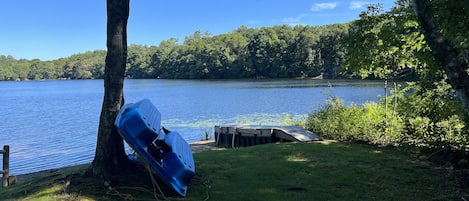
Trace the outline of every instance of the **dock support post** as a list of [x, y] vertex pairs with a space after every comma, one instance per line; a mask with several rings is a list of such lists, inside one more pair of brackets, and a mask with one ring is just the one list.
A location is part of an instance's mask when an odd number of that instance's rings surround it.
[[2, 187], [8, 187], [9, 183], [9, 147], [8, 145], [4, 145], [3, 150], [0, 150], [0, 154], [1, 152], [3, 155], [3, 168], [1, 172], [3, 174], [2, 179]]
[[221, 126], [215, 126], [215, 135], [216, 141], [215, 139], [216, 145], [220, 145], [220, 140], [221, 130]]
[[236, 131], [236, 127], [234, 127], [232, 135], [232, 148], [235, 148], [235, 139]]

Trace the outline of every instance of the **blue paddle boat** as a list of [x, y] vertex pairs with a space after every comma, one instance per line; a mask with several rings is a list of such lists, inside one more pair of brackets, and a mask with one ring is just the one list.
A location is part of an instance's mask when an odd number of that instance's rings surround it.
[[145, 163], [150, 166], [155, 173], [170, 187], [176, 191], [180, 196], [185, 197], [188, 184], [195, 174], [195, 167], [191, 149], [189, 144], [176, 132], [169, 131], [161, 127], [161, 114], [153, 104], [148, 99], [144, 99], [136, 103], [125, 104], [120, 111], [116, 119], [115, 124], [118, 129], [121, 136]]

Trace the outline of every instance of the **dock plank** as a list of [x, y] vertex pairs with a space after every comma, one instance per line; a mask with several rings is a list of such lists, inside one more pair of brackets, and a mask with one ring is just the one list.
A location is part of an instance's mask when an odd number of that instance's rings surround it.
[[282, 126], [280, 127], [274, 127], [274, 130], [283, 132], [286, 135], [288, 135], [300, 142], [317, 141], [323, 140], [320, 137], [310, 131], [307, 130], [297, 126]]
[[[243, 139], [247, 138], [249, 139], [253, 137], [256, 139], [263, 139], [267, 137], [273, 141], [272, 139], [277, 139], [280, 141], [307, 142], [312, 141], [318, 141], [323, 140], [319, 136], [303, 128], [296, 126], [270, 126], [235, 124], [231, 125], [226, 125], [214, 126], [218, 136], [222, 135], [226, 136], [232, 140], [231, 146], [234, 147], [236, 146], [234, 137]], [[217, 142], [218, 145], [223, 144], [228, 144], [225, 142]], [[225, 132], [229, 130], [231, 132]]]

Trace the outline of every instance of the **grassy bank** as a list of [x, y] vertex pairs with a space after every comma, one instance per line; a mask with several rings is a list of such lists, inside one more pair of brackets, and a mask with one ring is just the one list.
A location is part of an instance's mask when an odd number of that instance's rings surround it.
[[[187, 196], [184, 200], [221, 200], [225, 201], [236, 200], [280, 200], [284, 201], [309, 200], [461, 200], [469, 198], [466, 174], [464, 170], [455, 170], [441, 166], [437, 166], [425, 161], [426, 155], [390, 148], [379, 148], [358, 144], [321, 142], [323, 143], [294, 143], [272, 144], [236, 149], [206, 151], [194, 154], [196, 165], [196, 175], [190, 184]], [[80, 173], [84, 171], [84, 167], [71, 169], [15, 185], [0, 191], [0, 198], [8, 200], [156, 200], [148, 174], [142, 175], [126, 174], [124, 185], [106, 186], [91, 179], [81, 178]], [[164, 197], [157, 195], [158, 199], [163, 201]], [[172, 198], [166, 198], [170, 200], [181, 200]]]

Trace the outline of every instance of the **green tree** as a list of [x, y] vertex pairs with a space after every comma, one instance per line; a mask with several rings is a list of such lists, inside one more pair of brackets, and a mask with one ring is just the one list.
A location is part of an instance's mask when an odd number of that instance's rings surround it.
[[387, 78], [393, 75], [399, 69], [398, 54], [400, 46], [394, 38], [398, 34], [394, 34], [401, 28], [398, 28], [393, 15], [390, 12], [384, 13], [382, 6], [378, 4], [376, 5], [370, 4], [367, 11], [360, 14], [360, 20], [352, 22], [349, 36], [345, 40], [349, 51], [346, 57], [345, 69], [358, 72], [361, 77], [365, 78], [371, 75], [378, 78]]
[[63, 77], [70, 79], [88, 79], [103, 78], [104, 70], [104, 59], [107, 51], [101, 51], [97, 50], [95, 51], [89, 51], [84, 53], [78, 54], [73, 55], [67, 58], [63, 59], [64, 64], [63, 65]]
[[[393, 98], [399, 99], [399, 104], [394, 104], [391, 116], [388, 109], [390, 105], [386, 99], [381, 103], [386, 115], [384, 119], [384, 131], [388, 131], [389, 127], [394, 128], [391, 119], [402, 118], [404, 131], [399, 139], [400, 143], [438, 148], [463, 150], [468, 140], [464, 122], [468, 123], [468, 115], [461, 112], [461, 103], [455, 100], [456, 93], [447, 83], [445, 75], [437, 63], [432, 55], [434, 51], [427, 43], [427, 36], [422, 33], [421, 26], [413, 12], [410, 0], [398, 0], [396, 5], [391, 11], [383, 12], [378, 5], [371, 5], [367, 11], [361, 14], [360, 19], [352, 23], [351, 33], [345, 42], [349, 49], [346, 59], [346, 67], [356, 72], [360, 72], [363, 76], [372, 75], [379, 78], [387, 78], [396, 79], [408, 71], [415, 72], [416, 83], [410, 83], [402, 90], [393, 92]], [[468, 65], [466, 64], [459, 67], [466, 70]]]
[[[126, 77], [137, 79], [141, 78], [194, 79], [235, 78], [273, 78], [317, 76], [323, 73], [329, 77], [338, 77], [337, 67], [343, 63], [344, 48], [339, 42], [347, 32], [348, 24], [339, 24], [318, 27], [298, 25], [293, 27], [288, 25], [281, 25], [272, 27], [252, 28], [242, 26], [232, 32], [214, 36], [208, 32], [196, 31], [191, 35], [186, 37], [183, 43], [179, 43], [175, 38], [160, 42], [159, 46], [129, 45], [128, 53]], [[42, 61], [38, 60], [24, 61], [1, 59], [6, 65], [0, 65], [0, 79], [4, 80], [11, 79], [100, 79], [104, 78], [105, 59], [106, 51], [102, 50], [98, 50], [77, 54], [51, 61]], [[29, 62], [29, 69], [14, 68], [23, 62]], [[25, 78], [23, 70], [27, 70]]]
[[424, 31], [425, 39], [429, 45], [436, 60], [443, 70], [444, 70], [449, 82], [463, 103], [468, 115], [469, 113], [469, 68], [468, 56], [469, 46], [467, 42], [469, 35], [469, 31], [465, 27], [469, 22], [469, 4], [455, 1], [431, 0], [426, 1], [422, 0], [413, 0], [414, 9], [420, 25]]
[[149, 47], [141, 45], [130, 45], [129, 48], [127, 62], [127, 71], [126, 73], [127, 77], [134, 78], [154, 78], [155, 76], [154, 68], [151, 68], [150, 66], [152, 55], [154, 55], [155, 48], [153, 47]]
[[344, 62], [345, 53], [346, 51], [344, 47], [341, 42], [346, 35], [347, 37], [349, 25], [345, 24], [333, 24], [335, 25], [330, 25], [319, 27], [321, 35], [320, 35], [318, 43], [316, 46], [317, 58], [317, 64], [316, 71], [312, 76], [316, 76], [323, 73], [326, 78], [337, 77], [338, 73]]
[[371, 75], [378, 78], [399, 79], [407, 80], [411, 79], [419, 81], [423, 85], [431, 86], [434, 82], [438, 82], [443, 78], [441, 70], [437, 66], [431, 54], [431, 51], [426, 42], [425, 38], [413, 13], [410, 0], [398, 0], [395, 6], [389, 11], [383, 12], [380, 5], [370, 5], [367, 12], [363, 12], [360, 16], [360, 20], [354, 21], [351, 26], [350, 33], [344, 41], [348, 50], [345, 61], [345, 71], [357, 72], [362, 78]]
[[156, 78], [172, 78], [174, 73], [173, 71], [173, 66], [177, 65], [176, 62], [179, 57], [178, 45], [178, 41], [175, 37], [170, 39], [161, 41], [159, 45], [156, 49], [154, 54], [152, 55], [150, 65], [154, 73]]
[[25, 59], [22, 59], [18, 61], [13, 63], [12, 66], [14, 75], [14, 79], [25, 80], [27, 79], [30, 69], [30, 63], [29, 61]]
[[304, 77], [311, 76], [319, 74], [315, 66], [315, 62], [317, 58], [317, 52], [316, 48], [318, 45], [319, 35], [316, 31], [316, 27], [296, 25], [293, 30], [297, 33], [294, 43], [290, 45], [289, 49], [290, 55], [290, 64], [288, 70], [288, 74], [292, 77]]
[[261, 28], [254, 36], [248, 44], [249, 58], [251, 62], [253, 71], [252, 77], [259, 78], [270, 78], [275, 77], [278, 72], [277, 66], [274, 65], [276, 59], [275, 57], [278, 53], [277, 45], [281, 42], [277, 34], [273, 29], [267, 28]]
[[13, 62], [17, 62], [16, 61], [13, 56], [0, 56], [0, 80], [13, 80], [15, 76], [15, 74], [13, 71], [13, 65], [12, 67]]

